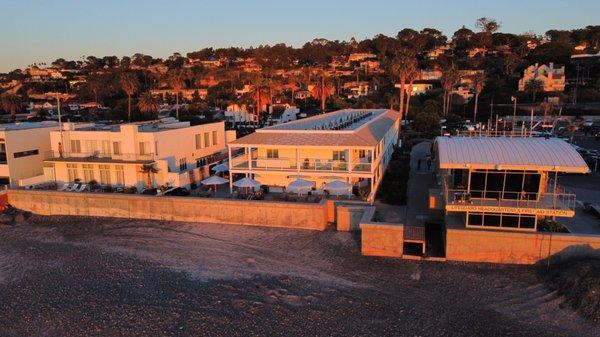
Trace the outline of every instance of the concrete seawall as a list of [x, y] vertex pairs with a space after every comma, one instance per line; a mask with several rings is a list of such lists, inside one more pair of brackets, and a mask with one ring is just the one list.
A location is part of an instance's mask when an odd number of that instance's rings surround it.
[[519, 264], [533, 264], [550, 256], [567, 250], [572, 251], [576, 248], [585, 249], [600, 249], [600, 236], [559, 233], [535, 232], [516, 232], [467, 229], [448, 229], [446, 236], [446, 260], [477, 262]]
[[140, 195], [93, 193], [83, 193], [31, 190], [9, 190], [7, 194], [9, 203], [15, 207], [42, 215], [70, 215], [93, 216], [178, 221], [205, 223], [229, 224], [319, 230], [324, 230], [327, 225], [327, 210], [325, 202], [318, 203], [293, 203], [207, 198], [177, 197], [161, 197]]

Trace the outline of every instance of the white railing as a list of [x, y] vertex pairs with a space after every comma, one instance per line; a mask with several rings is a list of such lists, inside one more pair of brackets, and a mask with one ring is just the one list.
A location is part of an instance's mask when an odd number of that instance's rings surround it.
[[484, 191], [478, 190], [451, 189], [446, 191], [446, 205], [463, 205], [478, 206], [505, 207], [528, 208], [543, 209], [574, 210], [576, 203], [576, 196], [572, 193], [548, 193], [526, 192], [492, 191], [486, 190]]

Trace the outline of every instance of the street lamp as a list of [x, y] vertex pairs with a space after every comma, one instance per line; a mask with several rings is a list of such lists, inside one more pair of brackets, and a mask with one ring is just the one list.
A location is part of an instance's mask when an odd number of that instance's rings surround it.
[[511, 96], [511, 100], [513, 103], [513, 120], [512, 135], [514, 135], [514, 131], [516, 123], [516, 119], [517, 101], [517, 97], [515, 96]]

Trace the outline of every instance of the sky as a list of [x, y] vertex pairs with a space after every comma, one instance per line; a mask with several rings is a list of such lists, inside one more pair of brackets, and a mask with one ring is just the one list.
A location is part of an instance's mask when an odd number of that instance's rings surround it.
[[297, 46], [318, 37], [332, 40], [365, 39], [380, 33], [392, 36], [405, 27], [417, 29], [428, 27], [439, 29], [449, 36], [462, 26], [475, 30], [474, 24], [476, 19], [483, 16], [498, 19], [502, 32], [521, 33], [532, 31], [541, 34], [550, 29], [570, 29], [600, 24], [600, 0], [509, 0], [495, 1], [447, 0], [411, 1], [399, 0], [346, 0], [342, 1], [310, 0], [295, 1], [277, 0], [194, 0], [0, 0], [0, 72], [5, 72], [37, 62], [49, 63], [58, 58], [77, 60], [83, 56], [130, 55], [138, 52], [164, 58], [175, 52], [185, 53], [206, 47], [251, 46], [280, 43]]

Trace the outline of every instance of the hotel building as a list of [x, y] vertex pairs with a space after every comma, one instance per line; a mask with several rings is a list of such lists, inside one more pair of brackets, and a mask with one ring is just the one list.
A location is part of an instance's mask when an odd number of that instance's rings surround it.
[[433, 147], [433, 155], [437, 163], [437, 174], [441, 188], [430, 192], [430, 210], [437, 211], [445, 215], [446, 227], [459, 227], [487, 229], [536, 231], [539, 221], [546, 218], [565, 217], [573, 217], [576, 199], [575, 195], [564, 190], [557, 184], [560, 173], [588, 173], [589, 169], [583, 159], [571, 145], [557, 138], [494, 137], [437, 137]]
[[152, 188], [160, 186], [185, 187], [198, 182], [210, 174], [209, 166], [227, 157], [226, 149], [227, 137], [235, 138], [235, 133], [226, 132], [222, 122], [191, 126], [189, 122], [180, 122], [172, 118], [167, 118], [156, 121], [110, 125], [64, 123], [62, 131], [54, 131], [50, 133], [51, 150], [46, 159], [48, 179], [63, 184], [78, 181], [85, 183], [94, 181], [104, 186], [136, 187], [139, 191], [144, 188]]
[[271, 189], [284, 188], [291, 182], [299, 178], [313, 182], [317, 194], [324, 184], [336, 180], [345, 181], [352, 184], [354, 193], [362, 196], [369, 201], [373, 201], [377, 190], [394, 149], [398, 144], [399, 114], [393, 110], [359, 109], [348, 109], [328, 113], [257, 130], [253, 133], [229, 143], [229, 158], [231, 174], [250, 176]]
[[49, 121], [47, 122], [30, 122], [3, 124], [0, 125], [0, 184], [13, 187], [25, 186], [38, 183], [44, 181], [44, 165], [43, 161], [45, 153], [50, 150], [50, 132], [59, 129], [59, 123]]

